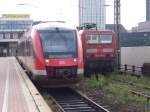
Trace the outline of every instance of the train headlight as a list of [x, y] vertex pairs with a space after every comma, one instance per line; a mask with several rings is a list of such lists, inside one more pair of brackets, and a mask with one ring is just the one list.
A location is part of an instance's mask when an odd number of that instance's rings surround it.
[[77, 59], [74, 59], [74, 62], [77, 62]]
[[47, 59], [44, 61], [47, 63], [49, 63], [49, 60]]
[[103, 52], [113, 52], [113, 49], [111, 48], [103, 48]]

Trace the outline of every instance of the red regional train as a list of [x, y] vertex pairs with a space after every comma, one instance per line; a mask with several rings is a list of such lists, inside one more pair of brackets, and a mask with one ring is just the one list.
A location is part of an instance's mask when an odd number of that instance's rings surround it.
[[81, 39], [80, 39], [76, 29], [68, 27], [65, 23], [55, 22], [42, 22], [32, 26], [28, 31], [24, 33], [20, 40], [18, 47], [18, 56], [17, 56], [19, 60], [22, 64], [31, 74], [31, 78], [32, 78], [37, 82], [43, 86], [65, 86], [79, 82], [83, 77], [83, 69], [84, 71], [83, 62], [83, 55]]
[[82, 41], [83, 51], [84, 65], [85, 75], [89, 75], [91, 72], [94, 73], [100, 73], [105, 74], [114, 70], [115, 63], [116, 51], [116, 44], [115, 33], [111, 31], [107, 30], [88, 29], [84, 29], [79, 31], [79, 34]]

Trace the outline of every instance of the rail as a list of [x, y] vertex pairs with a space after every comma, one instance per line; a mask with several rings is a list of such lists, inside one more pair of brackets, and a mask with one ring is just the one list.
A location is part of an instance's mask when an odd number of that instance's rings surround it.
[[56, 103], [61, 110], [63, 112], [80, 112], [78, 111], [87, 112], [109, 112], [108, 110], [101, 106], [97, 104], [88, 98], [80, 94], [74, 90], [70, 88], [54, 88], [56, 89], [51, 89], [47, 92], [50, 96], [52, 100]]
[[135, 92], [137, 91], [130, 90], [129, 92], [135, 95], [146, 98], [148, 102], [149, 100], [150, 102], [150, 96], [144, 94], [140, 92]]

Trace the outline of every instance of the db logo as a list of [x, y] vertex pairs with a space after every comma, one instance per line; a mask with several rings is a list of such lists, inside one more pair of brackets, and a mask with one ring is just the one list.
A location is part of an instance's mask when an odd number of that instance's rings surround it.
[[59, 65], [60, 63], [61, 65], [66, 63], [64, 62], [66, 61], [59, 61]]

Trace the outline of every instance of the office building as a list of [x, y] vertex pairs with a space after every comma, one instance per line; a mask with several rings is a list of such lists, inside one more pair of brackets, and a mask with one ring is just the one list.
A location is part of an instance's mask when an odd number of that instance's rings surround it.
[[0, 19], [0, 56], [14, 56], [16, 55], [16, 51], [18, 43], [20, 37], [23, 33], [24, 31], [30, 27], [33, 22], [29, 17], [29, 15], [27, 14], [3, 14], [1, 18]]
[[150, 0], [146, 0], [146, 21], [150, 21]]
[[95, 23], [97, 24], [97, 28], [101, 29], [105, 29], [106, 17], [105, 4], [105, 0], [79, 0], [79, 24], [80, 26], [86, 23]]

